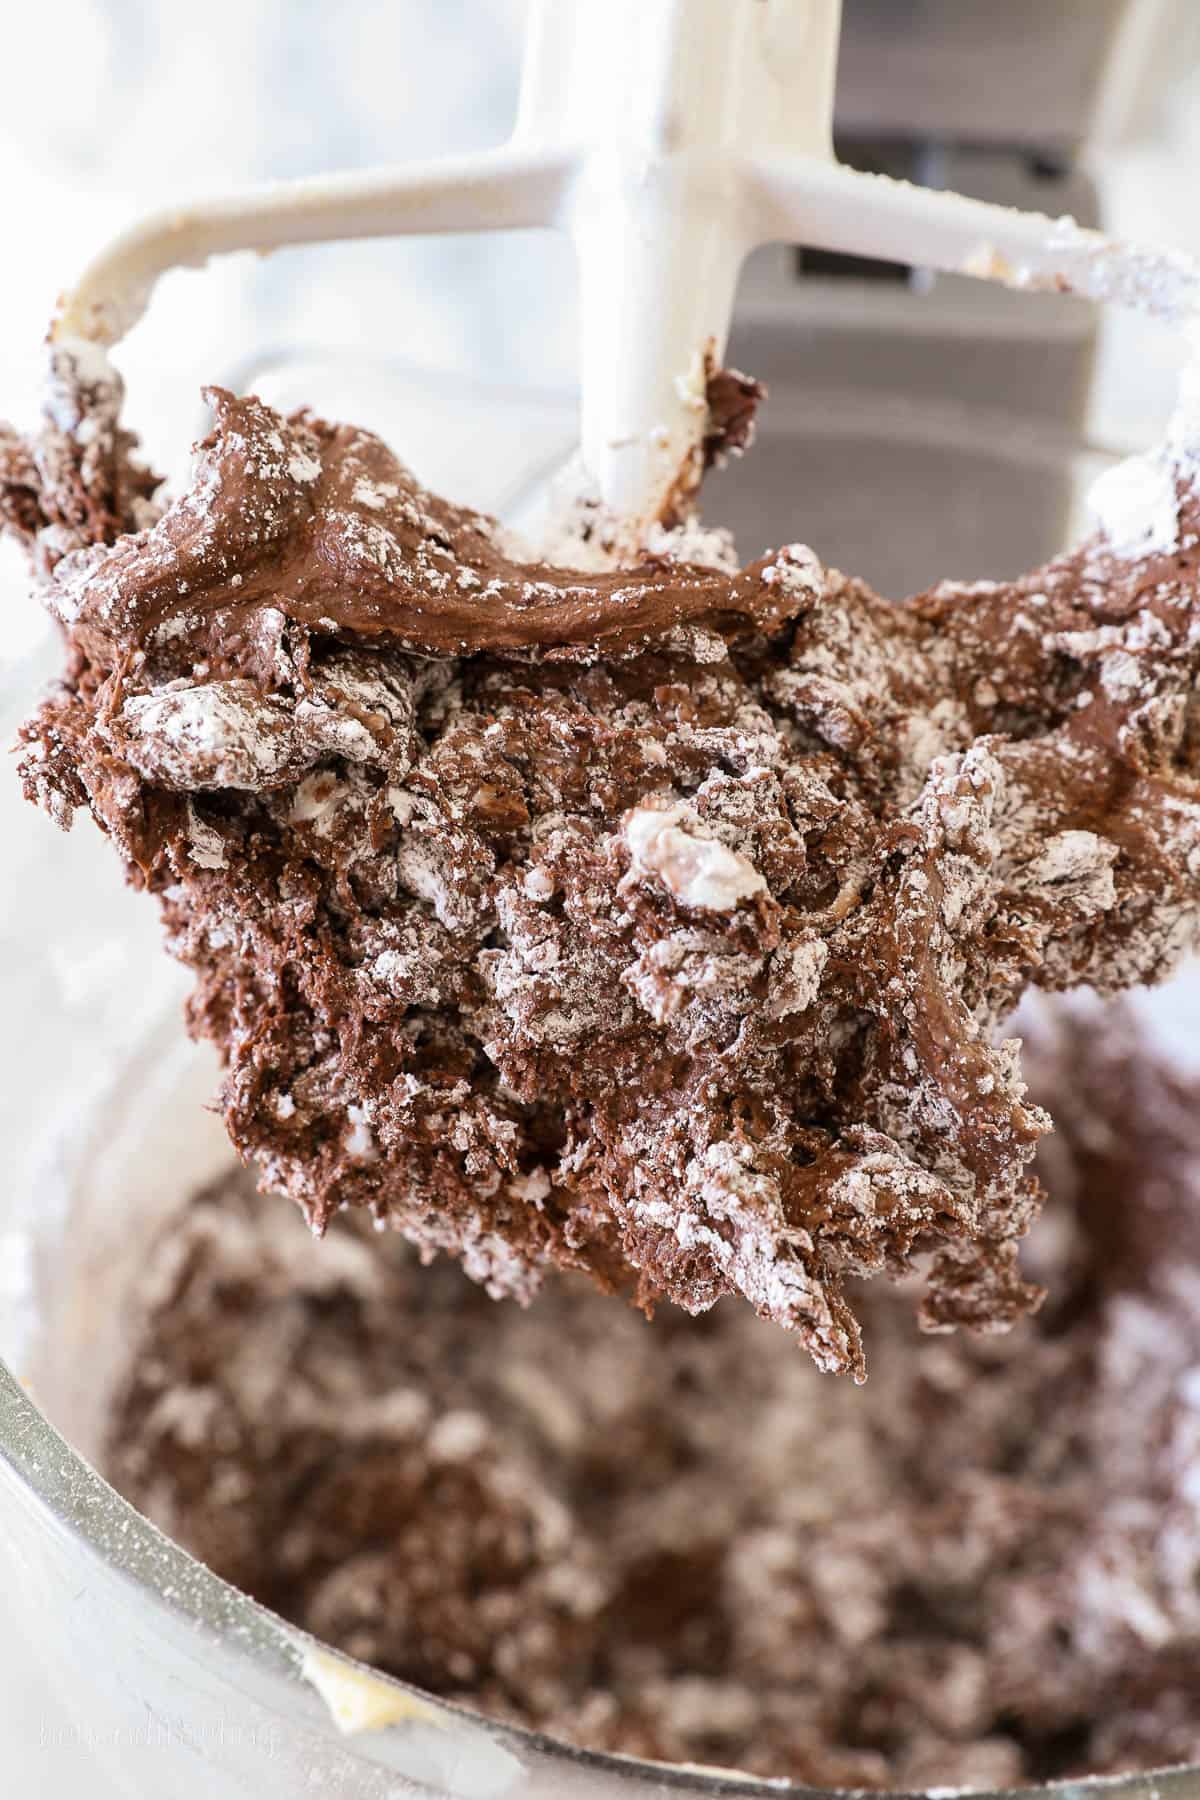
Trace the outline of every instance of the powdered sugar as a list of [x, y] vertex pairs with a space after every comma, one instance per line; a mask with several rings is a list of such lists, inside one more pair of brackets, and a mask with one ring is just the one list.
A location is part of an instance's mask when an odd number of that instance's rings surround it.
[[1128, 458], [1099, 477], [1088, 495], [1088, 508], [1116, 554], [1128, 557], [1174, 553], [1178, 547], [1179, 523], [1175, 466], [1159, 453]]
[[[1069, 258], [1070, 287], [1091, 299], [1131, 306], [1175, 325], [1196, 320], [1200, 313], [1200, 281], [1194, 260], [1184, 252], [1131, 244], [1106, 238], [1101, 233], [1080, 227], [1074, 218], [1066, 215], [1054, 222], [1046, 240], [1050, 254], [1063, 253]], [[1018, 274], [1016, 284], [1025, 286], [1056, 285], [1051, 281]]]
[[94, 443], [100, 434], [115, 427], [124, 391], [121, 377], [101, 345], [78, 336], [64, 335], [53, 340], [48, 349], [48, 375], [44, 402], [48, 416], [60, 431], [77, 434], [77, 442]]
[[644, 549], [652, 555], [668, 556], [680, 561], [729, 572], [737, 572], [739, 561], [733, 535], [725, 528], [704, 526], [696, 513], [672, 527], [665, 527], [659, 522], [653, 523], [644, 536]]
[[811, 600], [818, 598], [824, 589], [825, 577], [823, 566], [811, 548], [804, 544], [795, 543], [784, 546], [763, 568], [762, 579], [769, 586], [778, 585], [787, 593], [798, 599]]
[[189, 800], [187, 810], [187, 831], [191, 857], [198, 867], [211, 871], [222, 870], [228, 868], [228, 859], [223, 838], [218, 830], [201, 818], [194, 804]]
[[319, 771], [304, 778], [298, 785], [288, 813], [289, 823], [307, 825], [322, 835], [328, 834], [340, 804], [349, 791], [346, 783], [342, 782], [331, 771]]
[[141, 749], [141, 766], [171, 780], [174, 785], [193, 788], [252, 787], [277, 776], [286, 764], [291, 750], [282, 709], [252, 689], [249, 683], [215, 682], [196, 686], [175, 682], [155, 693], [131, 696], [122, 709], [121, 720], [130, 732], [135, 758]]
[[747, 858], [706, 836], [694, 811], [683, 804], [663, 809], [637, 807], [626, 815], [621, 832], [637, 872], [656, 875], [683, 905], [725, 912], [766, 889], [765, 880]]

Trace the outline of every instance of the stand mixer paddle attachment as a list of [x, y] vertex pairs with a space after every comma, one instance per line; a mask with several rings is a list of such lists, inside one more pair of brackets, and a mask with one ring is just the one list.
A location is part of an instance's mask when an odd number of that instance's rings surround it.
[[124, 232], [94, 259], [62, 302], [51, 337], [113, 346], [136, 324], [163, 272], [233, 251], [391, 235], [545, 227], [564, 231], [576, 247], [580, 273], [581, 452], [588, 486], [611, 520], [616, 553], [635, 557], [650, 528], [684, 508], [702, 473], [707, 375], [723, 356], [740, 268], [751, 249], [770, 241], [1115, 302], [1186, 324], [1200, 308], [1200, 277], [1190, 258], [1115, 241], [1064, 216], [1056, 219], [848, 168], [833, 155], [832, 120], [842, 0], [533, 0], [516, 125], [508, 143], [487, 152], [432, 162], [283, 182], [156, 213]]

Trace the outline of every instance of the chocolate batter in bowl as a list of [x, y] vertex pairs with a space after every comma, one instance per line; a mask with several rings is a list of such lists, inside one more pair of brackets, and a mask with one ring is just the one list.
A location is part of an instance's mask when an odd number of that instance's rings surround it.
[[[777, 1793], [780, 1787], [587, 1755], [457, 1710], [459, 1703], [599, 1747], [780, 1774], [822, 1786], [1001, 1786], [1193, 1757], [1187, 1586], [1187, 1371], [1193, 1359], [1185, 1286], [1162, 1295], [1159, 1276], [1102, 1304], [1129, 1315], [1132, 1369], [1107, 1368], [1087, 1250], [1068, 1221], [1100, 1180], [1126, 1182], [1121, 1158], [1094, 1141], [1096, 1122], [1134, 1092], [1143, 1124], [1171, 1089], [1136, 1084], [1112, 1023], [1112, 1057], [1083, 1055], [1100, 1026], [1062, 1026], [1069, 1059], [1091, 1070], [1075, 1116], [1060, 1097], [1069, 1166], [1057, 1173], [1061, 1232], [1034, 1239], [1027, 1274], [1059, 1289], [1052, 1308], [1005, 1340], [915, 1339], [907, 1296], [872, 1301], [866, 1328], [878, 1353], [865, 1391], [821, 1378], [756, 1322], [613, 1319], [611, 1302], [551, 1291], [528, 1315], [498, 1308], [440, 1268], [419, 1288], [367, 1243], [383, 1285], [372, 1293], [353, 1232], [314, 1247], [288, 1216], [264, 1239], [228, 1175], [228, 1150], [200, 1103], [215, 1078], [170, 1022], [147, 1024], [109, 1092], [38, 1182], [40, 1329], [16, 1363], [57, 1427], [175, 1537], [294, 1621], [286, 1626], [152, 1531], [59, 1440], [17, 1387], [4, 1386], [5, 1532], [13, 1542], [13, 1607], [58, 1664], [58, 1687], [95, 1715], [187, 1717], [195, 1738], [197, 1793], [264, 1789], [393, 1793], [402, 1776], [421, 1794]], [[398, 1571], [373, 1571], [391, 1603], [381, 1617], [344, 1536], [364, 1510], [397, 1502], [370, 1474], [415, 1434], [440, 1462], [444, 1506]], [[773, 1399], [797, 1457], [848, 1484], [836, 1547], [821, 1566], [822, 1521], [801, 1491], [784, 1521], [764, 1510], [738, 1387], [749, 1363], [760, 1369], [752, 1407]], [[919, 1529], [944, 1566], [903, 1569], [911, 1511], [895, 1497], [913, 1394], [889, 1383], [916, 1344], [925, 1362], [929, 1494]], [[1187, 1093], [1174, 1094], [1166, 1135], [1122, 1138], [1154, 1216], [1187, 1194]], [[347, 1385], [347, 1348], [382, 1309], [410, 1358], [404, 1390], [378, 1405]], [[569, 1331], [580, 1348], [569, 1394], [594, 1373], [613, 1410], [588, 1426], [587, 1463], [573, 1474], [578, 1421], [537, 1382]], [[421, 1698], [388, 1684], [339, 1692], [300, 1626], [415, 1682]], [[1005, 1537], [1011, 1586], [997, 1644], [972, 1642], [977, 1596], [1004, 1592], [1004, 1576], [945, 1564]], [[650, 1339], [676, 1345], [665, 1357], [692, 1424], [675, 1440], [663, 1435], [638, 1347]], [[486, 1332], [504, 1315], [506, 1366], [521, 1373], [506, 1394], [454, 1344], [458, 1309]], [[266, 1349], [289, 1341], [281, 1286], [294, 1295], [311, 1361], [292, 1344], [297, 1416], [274, 1404]], [[267, 1428], [338, 1552], [336, 1569], [287, 1503], [279, 1457], [254, 1462]], [[498, 1610], [517, 1595], [535, 1632], [511, 1670], [494, 1661]], [[613, 1541], [574, 1509], [563, 1524], [561, 1486], [611, 1491]], [[386, 1731], [337, 1740], [312, 1678], [343, 1706], [392, 1722]], [[329, 1416], [340, 1411], [366, 1461], [363, 1485], [338, 1480]], [[224, 1364], [251, 1374], [222, 1391], [188, 1321], [217, 1320]], [[1070, 1582], [1097, 1598], [1071, 1646], [1054, 1636]], [[1119, 1783], [1127, 1793], [1192, 1793], [1193, 1772]], [[784, 1641], [827, 1676], [776, 1681]], [[730, 1614], [708, 1598], [742, 1585], [749, 1596], [730, 1657]], [[985, 1409], [954, 1405], [962, 1363], [993, 1400]], [[1097, 1480], [1109, 1512], [1093, 1544], [1083, 1525]], [[838, 1418], [866, 1401], [861, 1440], [838, 1444]], [[707, 1504], [726, 1539], [696, 1547], [696, 1518]], [[490, 1535], [500, 1501], [526, 1521], [515, 1537]], [[74, 1637], [44, 1629], [79, 1590]], [[444, 1523], [469, 1516], [478, 1540], [456, 1552]], [[641, 1458], [647, 1490], [621, 1492], [621, 1472]], [[195, 1228], [171, 1250], [171, 1219], [183, 1203]], [[729, 1511], [702, 1486], [706, 1450]], [[400, 1301], [425, 1322], [410, 1344]], [[491, 1626], [479, 1633], [479, 1562]], [[837, 1683], [858, 1664], [855, 1698]], [[1062, 1052], [1042, 1033], [1046, 1069]], [[415, 1631], [386, 1635], [401, 1614]]]
[[[42, 1320], [20, 1359], [28, 1393], [4, 1377], [2, 1502], [10, 1611], [80, 1721], [134, 1731], [146, 1707], [203, 1748], [202, 1794], [234, 1793], [247, 1769], [266, 1792], [294, 1793], [319, 1773], [355, 1795], [389, 1794], [400, 1770], [431, 1794], [777, 1793], [780, 1788], [568, 1752], [498, 1721], [533, 1720], [558, 1740], [791, 1775], [811, 1786], [1013, 1790], [1040, 1776], [1145, 1767], [1194, 1755], [1200, 1523], [1188, 1474], [1196, 1462], [1200, 1305], [1194, 1253], [1200, 1078], [1131, 1012], [1089, 1006], [1023, 1019], [1036, 1097], [1055, 1103], [1062, 1127], [1045, 1167], [1053, 1208], [1029, 1246], [1029, 1268], [1055, 1295], [1035, 1322], [1002, 1339], [917, 1339], [905, 1296], [872, 1289], [866, 1315], [877, 1367], [865, 1390], [819, 1376], [779, 1333], [726, 1305], [704, 1320], [642, 1322], [586, 1290], [550, 1289], [528, 1313], [494, 1304], [447, 1264], [421, 1271], [341, 1222], [316, 1246], [286, 1204], [253, 1200], [204, 1101], [215, 1070], [165, 1015], [94, 1096], [38, 1175], [32, 1264]], [[414, 1684], [341, 1682], [303, 1628]], [[1194, 1793], [1186, 1771], [1116, 1783], [1128, 1794]], [[339, 1740], [325, 1705], [389, 1724]], [[116, 1497], [81, 1457], [97, 1464], [170, 1538]], [[212, 1571], [269, 1600], [269, 1613]]]
[[231, 1167], [146, 1236], [125, 1317], [128, 1365], [110, 1405], [101, 1465], [124, 1493], [203, 1560], [317, 1635], [418, 1685], [572, 1742], [677, 1763], [712, 1762], [829, 1786], [991, 1785], [1189, 1760], [1200, 1747], [1200, 1513], [1189, 1477], [1200, 1446], [1199, 1080], [1164, 1068], [1127, 1009], [1083, 1006], [1033, 1012], [1026, 1023], [1033, 1090], [1058, 1116], [1047, 1221], [1032, 1234], [1026, 1265], [1050, 1290], [1038, 1320], [998, 1338], [920, 1338], [906, 1297], [874, 1285], [861, 1302], [878, 1372], [861, 1393], [817, 1375], [779, 1333], [727, 1300], [697, 1322], [666, 1311], [648, 1325], [574, 1279], [554, 1279], [529, 1309], [495, 1305], [446, 1261], [424, 1270], [403, 1243], [340, 1220], [323, 1251]]

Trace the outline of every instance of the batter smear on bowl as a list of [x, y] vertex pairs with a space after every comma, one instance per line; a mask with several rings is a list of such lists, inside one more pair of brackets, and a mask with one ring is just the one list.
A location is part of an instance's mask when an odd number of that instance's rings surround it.
[[221, 1102], [233, 1143], [321, 1232], [340, 1206], [365, 1207], [428, 1255], [447, 1250], [493, 1295], [528, 1300], [551, 1267], [587, 1271], [602, 1287], [699, 1313], [730, 1292], [799, 1337], [822, 1370], [864, 1374], [861, 1325], [850, 1296], [861, 1277], [923, 1271], [920, 1320], [928, 1330], [1005, 1328], [1039, 1301], [1015, 1256], [1039, 1203], [1031, 1159], [1048, 1117], [1027, 1101], [1015, 1046], [996, 1031], [1028, 987], [1116, 989], [1167, 975], [1200, 926], [1200, 556], [1192, 459], [1172, 444], [1139, 471], [1153, 518], [1109, 498], [1110, 523], [1078, 549], [1015, 583], [950, 585], [892, 604], [795, 543], [740, 568], [712, 534], [662, 530], [639, 565], [596, 574], [528, 559], [493, 521], [429, 494], [373, 435], [212, 390], [216, 428], [199, 448], [189, 488], [161, 512], [119, 421], [120, 386], [101, 357], [59, 345], [50, 417], [40, 438], [0, 442], [0, 511], [29, 548], [67, 642], [65, 677], [26, 727], [25, 784], [63, 825], [83, 806], [112, 838], [133, 882], [159, 897], [170, 946], [197, 974], [189, 1021], [227, 1063]]

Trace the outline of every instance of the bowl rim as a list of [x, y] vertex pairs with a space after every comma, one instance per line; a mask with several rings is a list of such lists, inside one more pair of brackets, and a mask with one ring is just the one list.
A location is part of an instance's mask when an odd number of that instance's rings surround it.
[[[282, 1715], [308, 1685], [302, 1670], [306, 1651], [322, 1651], [374, 1681], [392, 1687], [473, 1734], [479, 1733], [512, 1753], [524, 1767], [579, 1768], [607, 1778], [614, 1789], [719, 1800], [776, 1800], [785, 1795], [845, 1796], [862, 1790], [814, 1788], [782, 1778], [763, 1778], [686, 1764], [670, 1764], [583, 1749], [528, 1728], [504, 1724], [363, 1664], [286, 1621], [202, 1564], [133, 1507], [67, 1443], [0, 1358], [0, 1472], [13, 1476], [53, 1526], [68, 1533], [92, 1555], [133, 1584], [154, 1607], [173, 1613], [204, 1637], [219, 1633], [225, 1650], [252, 1663]], [[999, 1790], [968, 1790], [976, 1800], [1016, 1800], [1036, 1796], [1119, 1796], [1126, 1800], [1195, 1800], [1200, 1790], [1200, 1765], [1191, 1764], [1121, 1775], [1093, 1776]], [[331, 1740], [339, 1743], [349, 1762], [389, 1769], [389, 1759], [371, 1753], [386, 1742], [388, 1730], [342, 1737], [326, 1714]], [[890, 1800], [944, 1800], [958, 1789], [879, 1789]]]

